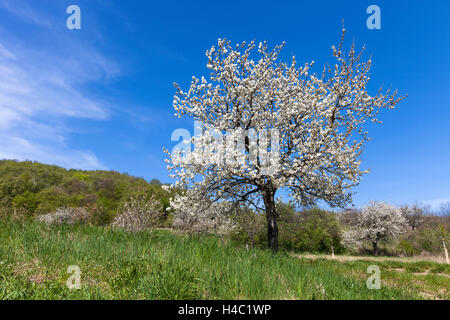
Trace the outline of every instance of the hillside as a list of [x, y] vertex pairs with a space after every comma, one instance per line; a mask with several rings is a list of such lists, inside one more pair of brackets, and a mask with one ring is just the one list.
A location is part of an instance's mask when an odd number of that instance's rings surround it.
[[28, 215], [36, 215], [48, 213], [59, 207], [67, 206], [87, 208], [91, 213], [94, 224], [105, 225], [110, 222], [116, 213], [118, 206], [129, 198], [131, 194], [141, 191], [156, 195], [161, 202], [164, 209], [168, 206], [168, 194], [161, 188], [161, 184], [157, 179], [148, 182], [144, 179], [113, 171], [105, 171], [97, 170], [93, 171], [75, 170], [67, 170], [60, 167], [28, 161], [20, 162], [12, 160], [0, 160], [0, 210], [15, 210]]

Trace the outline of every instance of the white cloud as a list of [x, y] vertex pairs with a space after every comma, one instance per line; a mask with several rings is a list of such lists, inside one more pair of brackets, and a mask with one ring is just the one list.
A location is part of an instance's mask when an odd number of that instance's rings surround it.
[[[50, 37], [54, 43], [53, 47], [41, 47], [37, 44], [33, 45], [26, 41], [23, 34], [14, 35], [14, 28], [9, 29], [6, 37], [0, 32], [0, 58], [0, 159], [34, 160], [73, 168], [94, 169], [101, 169], [105, 168], [92, 151], [73, 148], [68, 143], [69, 132], [77, 131], [70, 127], [70, 120], [79, 118], [98, 121], [108, 119], [109, 109], [106, 103], [87, 94], [85, 89], [90, 83], [106, 81], [117, 76], [120, 72], [115, 62], [105, 57], [87, 40], [77, 40], [66, 30], [49, 30], [47, 23], [43, 23], [39, 12], [31, 8], [20, 18], [37, 25], [46, 37]], [[18, 16], [24, 11], [10, 1], [4, 1], [0, 7]]]

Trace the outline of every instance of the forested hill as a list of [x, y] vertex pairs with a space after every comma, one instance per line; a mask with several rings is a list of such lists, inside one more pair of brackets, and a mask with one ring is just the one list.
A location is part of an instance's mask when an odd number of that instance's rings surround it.
[[98, 170], [92, 171], [76, 170], [72, 169], [68, 170], [57, 166], [28, 161], [0, 160], [0, 210], [19, 211], [28, 215], [34, 215], [47, 213], [64, 206], [77, 207], [82, 207], [91, 211], [95, 218], [95, 222], [99, 224], [106, 224], [113, 218], [119, 205], [128, 199], [133, 194], [140, 191], [153, 194], [160, 199], [164, 208], [168, 207], [168, 194], [163, 190], [159, 181], [155, 179], [148, 182], [142, 178], [133, 177], [125, 173]]

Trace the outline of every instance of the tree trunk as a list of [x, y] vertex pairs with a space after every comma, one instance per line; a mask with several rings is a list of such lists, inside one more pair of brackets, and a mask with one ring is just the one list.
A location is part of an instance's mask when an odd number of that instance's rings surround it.
[[378, 247], [377, 243], [378, 241], [379, 240], [373, 242], [373, 251], [375, 256], [378, 256]]
[[268, 247], [275, 252], [279, 251], [278, 250], [278, 231], [276, 218], [276, 214], [275, 201], [274, 199], [275, 191], [271, 188], [266, 189], [263, 194], [265, 207], [267, 221], [268, 231]]

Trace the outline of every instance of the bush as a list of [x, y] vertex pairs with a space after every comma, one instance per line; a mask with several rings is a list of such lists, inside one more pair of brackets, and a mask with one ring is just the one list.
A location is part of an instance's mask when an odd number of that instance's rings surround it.
[[159, 200], [157, 200], [155, 196], [149, 196], [143, 193], [133, 196], [119, 209], [119, 213], [113, 221], [112, 226], [115, 227], [124, 229], [130, 232], [138, 232], [158, 225], [163, 214], [162, 206]]

